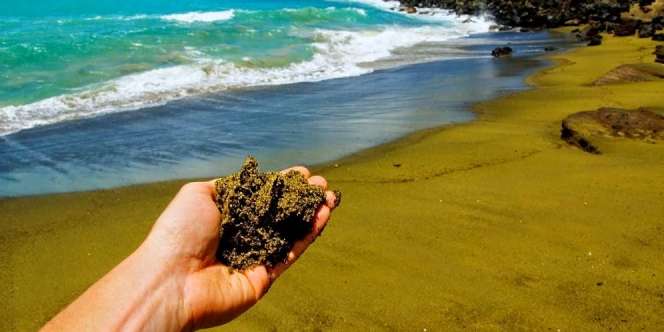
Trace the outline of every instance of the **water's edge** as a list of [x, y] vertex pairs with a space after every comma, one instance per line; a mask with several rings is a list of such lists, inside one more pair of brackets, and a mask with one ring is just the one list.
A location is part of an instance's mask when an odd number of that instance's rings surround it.
[[[345, 165], [359, 162], [377, 153], [392, 150], [401, 146], [407, 145], [411, 142], [418, 141], [428, 136], [452, 127], [468, 125], [483, 115], [477, 113], [477, 106], [509, 95], [533, 89], [537, 87], [529, 83], [529, 79], [538, 73], [556, 66], [550, 57], [572, 50], [574, 46], [570, 46], [558, 52], [546, 54], [532, 55], [516, 60], [522, 62], [520, 66], [527, 66], [520, 76], [521, 81], [523, 85], [517, 89], [508, 91], [496, 91], [488, 98], [475, 101], [466, 106], [465, 110], [472, 113], [473, 117], [465, 121], [437, 124], [430, 127], [416, 130], [388, 140], [382, 143], [355, 151], [327, 161], [313, 163], [307, 166], [313, 171], [318, 172], [344, 164]], [[52, 193], [43, 193], [8, 196], [0, 196], [0, 201], [25, 198], [64, 196], [76, 194], [118, 190], [149, 186], [185, 183], [191, 181], [207, 180], [207, 178], [195, 177], [183, 177], [167, 180], [149, 181], [98, 189], [69, 191]], [[424, 64], [416, 64], [408, 66], [416, 66]]]

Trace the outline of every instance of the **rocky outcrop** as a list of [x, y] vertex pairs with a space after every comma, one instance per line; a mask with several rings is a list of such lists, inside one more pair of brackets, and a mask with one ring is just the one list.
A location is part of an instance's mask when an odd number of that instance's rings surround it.
[[[513, 27], [532, 28], [547, 28], [565, 25], [578, 25], [593, 22], [598, 22], [602, 24], [616, 24], [621, 23], [621, 15], [629, 11], [633, 5], [639, 6], [642, 12], [652, 12], [652, 1], [636, 0], [401, 0], [403, 7], [427, 7], [448, 9], [458, 14], [466, 14], [470, 15], [485, 14], [492, 16], [496, 23], [508, 29]], [[631, 31], [631, 27], [627, 27], [620, 33], [627, 33]]]
[[400, 0], [404, 6], [431, 7], [449, 9], [459, 14], [480, 14], [487, 13], [494, 17], [496, 23], [506, 26], [539, 28], [546, 27], [557, 27], [565, 24], [572, 25], [582, 24], [591, 21], [598, 21], [619, 22], [621, 13], [628, 11], [631, 5], [640, 2], [635, 0], [485, 0], [481, 1], [477, 0]]
[[589, 153], [596, 154], [601, 154], [599, 148], [590, 141], [596, 137], [617, 137], [650, 141], [657, 140], [664, 140], [664, 116], [647, 109], [640, 109], [632, 111], [628, 110], [612, 108], [602, 108], [595, 111], [580, 112], [570, 115], [562, 121], [561, 138], [570, 144], [576, 146]]

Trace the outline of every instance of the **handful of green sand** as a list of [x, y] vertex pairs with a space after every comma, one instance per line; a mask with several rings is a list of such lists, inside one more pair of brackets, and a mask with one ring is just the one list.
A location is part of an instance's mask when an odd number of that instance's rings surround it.
[[[275, 172], [259, 173], [257, 160], [248, 156], [239, 172], [219, 179], [215, 182], [216, 194], [216, 203], [221, 213], [220, 242], [216, 255], [218, 260], [224, 264], [233, 268], [242, 270], [255, 265], [263, 264], [270, 267], [284, 261], [295, 242], [302, 239], [312, 231], [316, 211], [325, 201], [325, 193], [322, 188], [309, 184], [301, 173], [293, 171], [284, 174]], [[341, 194], [336, 192], [338, 202]]]

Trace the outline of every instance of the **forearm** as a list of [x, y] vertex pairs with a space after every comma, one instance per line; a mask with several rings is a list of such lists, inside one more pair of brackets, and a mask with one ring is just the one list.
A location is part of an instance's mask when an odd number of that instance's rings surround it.
[[42, 331], [147, 331], [178, 331], [187, 329], [188, 315], [182, 303], [182, 287], [184, 275], [155, 256], [147, 246], [143, 245], [135, 252], [90, 288], [44, 327]]

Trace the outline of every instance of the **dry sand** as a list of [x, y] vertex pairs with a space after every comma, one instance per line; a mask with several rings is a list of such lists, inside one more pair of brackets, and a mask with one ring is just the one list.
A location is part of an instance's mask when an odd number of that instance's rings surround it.
[[[331, 184], [344, 192], [344, 202], [321, 239], [272, 289], [260, 304], [225, 329], [232, 331], [253, 330], [459, 330], [658, 330], [664, 325], [664, 141], [653, 144], [610, 137], [595, 142], [604, 154], [591, 156], [559, 140], [560, 122], [567, 114], [604, 107], [634, 109], [644, 106], [664, 108], [664, 80], [592, 87], [592, 81], [619, 65], [653, 61], [654, 41], [631, 38], [606, 38], [603, 46], [579, 49], [553, 57], [557, 65], [528, 79], [536, 88], [475, 106], [480, 118], [471, 123], [417, 133], [393, 143], [363, 152], [319, 169]], [[0, 201], [0, 282], [0, 330], [34, 330], [139, 245], [153, 221], [182, 183], [176, 181], [94, 192], [24, 198]]]

